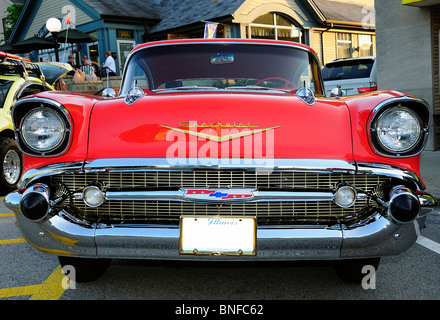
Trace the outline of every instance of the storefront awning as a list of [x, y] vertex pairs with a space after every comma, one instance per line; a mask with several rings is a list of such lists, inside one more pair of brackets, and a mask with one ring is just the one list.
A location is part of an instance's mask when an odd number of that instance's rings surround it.
[[440, 5], [440, 0], [402, 0], [402, 4], [404, 5], [419, 6], [419, 7], [426, 6]]

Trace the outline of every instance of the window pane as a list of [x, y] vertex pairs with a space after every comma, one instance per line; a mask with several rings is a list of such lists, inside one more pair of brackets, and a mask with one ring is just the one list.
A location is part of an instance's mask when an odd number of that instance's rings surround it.
[[274, 28], [256, 27], [252, 26], [251, 29], [251, 37], [257, 39], [275, 39], [275, 30]]
[[278, 40], [285, 40], [289, 41], [300, 42], [301, 34], [300, 30], [296, 29], [277, 29]]
[[339, 59], [352, 57], [352, 53], [351, 51], [352, 45], [351, 38], [351, 34], [345, 33], [338, 33], [337, 36], [337, 58]]
[[258, 24], [262, 24], [273, 25], [274, 23], [273, 14], [269, 13], [268, 13], [259, 17], [253, 21], [253, 23]]
[[371, 56], [372, 54], [372, 36], [370, 35], [359, 35], [359, 56], [362, 57]]
[[283, 26], [294, 27], [296, 26], [289, 21], [289, 20], [284, 17], [280, 15], [276, 15], [276, 25], [279, 26]]
[[[302, 42], [302, 34], [301, 30], [292, 23], [288, 18], [278, 14], [274, 13], [269, 13], [261, 16], [254, 20], [252, 24], [250, 24], [250, 36], [249, 33], [249, 29], [246, 29], [246, 38], [263, 39], [272, 39], [289, 41], [298, 42]], [[254, 26], [257, 24], [264, 24], [268, 26], [266, 27]]]

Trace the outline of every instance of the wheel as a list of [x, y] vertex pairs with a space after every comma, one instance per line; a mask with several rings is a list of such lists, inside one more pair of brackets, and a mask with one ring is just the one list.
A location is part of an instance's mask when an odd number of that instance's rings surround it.
[[107, 270], [111, 263], [111, 259], [104, 259], [82, 258], [62, 256], [58, 257], [61, 267], [63, 268], [66, 266], [72, 266], [74, 272], [72, 277], [72, 272], [66, 273], [67, 277], [76, 282], [91, 282], [96, 280]]
[[371, 275], [372, 270], [377, 271], [380, 262], [380, 258], [367, 258], [363, 259], [351, 259], [341, 260], [335, 261], [334, 267], [336, 272], [341, 279], [346, 282], [355, 283], [361, 283], [364, 278]]
[[22, 156], [14, 139], [7, 137], [0, 137], [0, 190], [2, 190], [2, 193], [7, 193], [11, 192], [16, 189], [16, 186], [21, 176], [22, 172]]

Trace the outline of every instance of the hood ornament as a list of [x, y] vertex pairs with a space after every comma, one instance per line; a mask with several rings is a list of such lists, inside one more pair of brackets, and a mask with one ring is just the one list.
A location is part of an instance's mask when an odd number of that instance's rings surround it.
[[304, 82], [304, 87], [299, 88], [296, 93], [297, 96], [307, 104], [309, 105], [313, 105], [316, 101], [314, 93], [308, 86], [308, 84], [306, 80]]

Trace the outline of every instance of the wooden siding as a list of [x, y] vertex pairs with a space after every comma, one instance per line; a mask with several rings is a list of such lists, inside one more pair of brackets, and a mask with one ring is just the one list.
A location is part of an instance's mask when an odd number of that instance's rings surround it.
[[[55, 1], [51, 0], [43, 0], [39, 9], [29, 29], [26, 34], [24, 39], [28, 39], [38, 33], [40, 29], [44, 26], [47, 20], [52, 17], [62, 18], [67, 14], [62, 11], [64, 6], [73, 6], [71, 1], [67, 0], [59, 0]], [[74, 6], [75, 10], [75, 18], [76, 26], [92, 21], [92, 18], [90, 17], [78, 8]], [[74, 15], [71, 13], [72, 19]]]
[[13, 4], [11, 1], [7, 0], [0, 0], [0, 44], [3, 44], [5, 39], [3, 39], [4, 37], [3, 32], [4, 34], [3, 23], [3, 19], [5, 19], [7, 15], [7, 8]]

